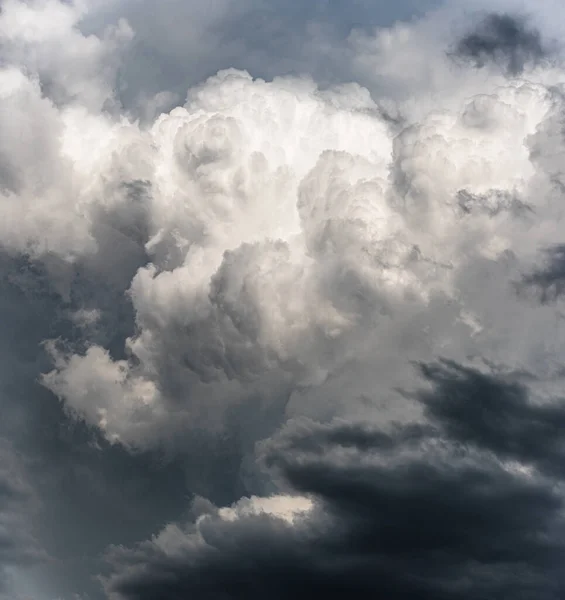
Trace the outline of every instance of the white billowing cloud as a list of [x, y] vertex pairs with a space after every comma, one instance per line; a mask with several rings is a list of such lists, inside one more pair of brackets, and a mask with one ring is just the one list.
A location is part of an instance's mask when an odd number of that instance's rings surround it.
[[2, 43], [3, 63], [19, 65], [28, 72], [38, 76], [45, 91], [57, 102], [79, 101], [81, 105], [98, 112], [105, 103], [112, 100], [115, 76], [120, 63], [120, 51], [131, 38], [133, 33], [126, 21], [122, 20], [106, 29], [102, 38], [93, 35], [85, 36], [78, 30], [78, 24], [88, 11], [87, 3], [80, 0], [65, 3], [58, 0], [34, 0], [28, 3], [17, 0], [5, 0], [0, 17], [0, 39]]
[[[135, 275], [125, 283], [135, 312], [136, 332], [125, 342], [126, 358], [118, 358], [88, 337], [105, 320], [96, 306], [75, 307], [68, 315], [83, 332], [80, 349], [49, 345], [55, 365], [43, 382], [66, 402], [68, 409], [128, 448], [181, 444], [187, 430], [223, 428], [231, 410], [259, 397], [262, 407], [288, 404], [288, 414], [353, 411], [350, 401], [378, 396], [399, 407], [396, 389], [414, 384], [412, 362], [444, 355], [461, 360], [474, 356], [534, 372], [563, 341], [554, 307], [516, 297], [512, 283], [539, 262], [539, 249], [560, 241], [561, 221], [560, 162], [562, 142], [553, 123], [559, 120], [564, 73], [558, 58], [526, 66], [522, 75], [509, 77], [495, 64], [476, 69], [450, 56], [457, 35], [448, 32], [456, 13], [444, 8], [421, 20], [349, 37], [353, 68], [371, 88], [350, 84], [322, 89], [310, 78], [279, 77], [268, 83], [241, 70], [224, 70], [188, 91], [187, 102], [143, 125], [118, 111], [115, 101], [116, 75], [122, 52], [133, 34], [125, 22], [100, 37], [83, 35], [77, 27], [90, 6], [51, 1], [24, 3], [11, 0], [0, 17], [0, 35], [8, 51], [0, 77], [1, 174], [0, 237], [5, 250], [47, 261], [69, 287], [73, 266], [88, 257], [101, 278], [112, 279], [129, 245], [114, 245], [118, 235], [136, 249]], [[149, 114], [168, 102], [166, 95], [150, 102]], [[74, 51], [62, 53], [63, 40]]]
[[[307, 354], [351, 325], [352, 316], [341, 314], [321, 293], [315, 257], [308, 258], [302, 223], [306, 204], [297, 210], [298, 186], [323, 154], [330, 163], [336, 150], [349, 162], [359, 149], [367, 156], [357, 175], [352, 171], [345, 177], [359, 180], [369, 171], [383, 193], [392, 144], [384, 123], [370, 114], [377, 109], [364, 91], [354, 86], [323, 94], [311, 82], [299, 80], [255, 81], [246, 73], [227, 70], [194, 91], [188, 104], [160, 117], [148, 132], [140, 132], [136, 142], [116, 149], [106, 164], [98, 159], [94, 166], [107, 181], [147, 180], [150, 184], [149, 229], [154, 232], [145, 246], [155, 263], [139, 270], [130, 288], [140, 334], [127, 343], [139, 364], [132, 371], [125, 362], [119, 366], [128, 373], [117, 378], [116, 368], [102, 348], [91, 348], [84, 357], [58, 358], [59, 369], [44, 379], [52, 390], [71, 400], [69, 406], [81, 413], [88, 405], [89, 421], [102, 425], [110, 437], [144, 445], [147, 435], [128, 437], [129, 422], [136, 410], [138, 376], [161, 398], [142, 409], [139, 419], [154, 422], [153, 409], [163, 411], [163, 401], [176, 403], [177, 423], [201, 411], [218, 418], [207, 404], [239, 396], [241, 384], [272, 376], [272, 370], [295, 373], [304, 381], [323, 376], [323, 365], [312, 364]], [[97, 179], [80, 158], [93, 155], [81, 149], [74, 169], [88, 179]], [[178, 395], [190, 392], [190, 414], [179, 414]], [[95, 372], [110, 386], [104, 393], [90, 382]], [[112, 399], [98, 406], [92, 391]], [[129, 140], [129, 129], [124, 125], [120, 140]], [[330, 213], [348, 209], [328, 206]], [[344, 181], [345, 191], [353, 183]]]
[[[291, 414], [335, 401], [342, 406], [347, 397], [372, 397], [377, 386], [383, 397], [394, 397], [394, 388], [413, 384], [410, 362], [444, 354], [461, 360], [474, 355], [522, 368], [536, 368], [541, 357], [536, 340], [556, 338], [554, 309], [527, 305], [516, 298], [510, 280], [520, 275], [515, 264], [531, 265], [540, 246], [559, 241], [554, 204], [538, 192], [543, 174], [532, 157], [532, 147], [558, 99], [532, 72], [501, 84], [500, 76], [486, 77], [476, 92], [449, 110], [449, 101], [394, 135], [365, 90], [353, 85], [321, 93], [310, 80], [280, 79], [268, 84], [241, 71], [224, 71], [190, 92], [187, 104], [159, 117], [148, 131], [140, 132], [134, 145], [116, 146], [111, 165], [100, 167], [119, 179], [120, 172], [150, 182], [149, 235], [145, 248], [154, 262], [138, 271], [129, 288], [139, 330], [126, 344], [132, 360], [114, 362], [102, 348], [92, 347], [83, 355], [56, 354], [56, 369], [43, 380], [73, 410], [103, 430], [109, 438], [133, 447], [172, 442], [188, 427], [221, 427], [223, 412], [260, 394], [265, 404], [286, 401], [291, 390]], [[485, 289], [476, 288], [488, 276], [493, 279]]]
[[13, 66], [0, 70], [0, 117], [3, 134], [0, 143], [2, 182], [0, 212], [0, 236], [4, 247], [37, 255], [53, 252], [65, 258], [70, 256], [76, 251], [87, 251], [93, 244], [77, 187], [73, 182], [71, 161], [63, 155], [60, 140], [63, 130], [60, 114], [49, 99], [42, 97], [38, 83]]
[[[4, 248], [36, 257], [54, 255], [68, 263], [80, 255], [95, 252], [96, 244], [91, 231], [93, 205], [112, 202], [104, 186], [106, 182], [98, 178], [101, 172], [98, 163], [106, 157], [111, 162], [111, 139], [122, 118], [100, 114], [102, 107], [113, 108], [116, 73], [120, 63], [120, 49], [130, 40], [132, 33], [125, 21], [109, 28], [103, 38], [83, 35], [76, 27], [87, 8], [79, 2], [73, 3], [45, 0], [26, 2], [6, 0], [0, 15], [0, 42], [2, 46], [2, 65], [0, 69], [0, 126], [3, 132], [0, 142], [0, 195], [0, 237]], [[122, 135], [120, 145], [126, 143], [126, 136]]]
[[154, 405], [157, 394], [154, 382], [130, 375], [126, 361], [112, 361], [107, 352], [98, 346], [90, 347], [84, 356], [58, 357], [51, 348], [56, 357], [56, 370], [45, 376], [44, 383], [59, 393], [62, 397], [81, 398], [82, 402], [78, 407], [72, 403], [68, 406], [73, 410], [77, 410], [82, 418], [106, 431], [110, 440], [119, 439], [124, 433], [121, 428], [126, 427], [126, 435], [137, 427], [141, 429], [139, 436], [141, 440], [148, 435], [144, 427], [144, 417], [154, 423], [157, 417], [154, 411]]

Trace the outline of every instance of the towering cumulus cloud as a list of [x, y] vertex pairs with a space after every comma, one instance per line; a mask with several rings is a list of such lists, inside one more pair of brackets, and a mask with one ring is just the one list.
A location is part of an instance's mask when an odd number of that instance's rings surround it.
[[[198, 2], [83, 2], [5, 0], [0, 13], [0, 264], [3, 294], [1, 424], [0, 515], [0, 582], [8, 597], [131, 600], [302, 598], [324, 593], [412, 600], [555, 600], [565, 597], [565, 459], [564, 348], [565, 64], [551, 2], [499, 1], [497, 13], [476, 2], [425, 5], [429, 12], [398, 23], [361, 1], [352, 9], [368, 26], [344, 25], [345, 14], [318, 1], [302, 12], [282, 2], [218, 2], [207, 13]], [[166, 55], [168, 72], [149, 82], [151, 71]], [[294, 46], [283, 53], [277, 35]]]

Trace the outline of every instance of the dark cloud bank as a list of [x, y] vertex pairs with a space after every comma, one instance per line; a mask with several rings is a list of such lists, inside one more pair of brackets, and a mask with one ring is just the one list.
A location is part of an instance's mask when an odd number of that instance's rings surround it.
[[542, 26], [556, 13], [551, 1], [533, 6], [529, 19], [513, 11], [519, 2], [473, 0], [467, 13], [457, 3], [402, 3], [393, 11], [364, 1], [299, 3], [224, 0], [207, 5], [194, 1], [89, 2], [7, 0], [0, 14], [0, 596], [4, 600], [216, 600], [270, 598], [283, 600], [323, 594], [407, 600], [560, 600], [565, 597], [565, 474], [564, 311], [565, 62]]
[[315, 505], [308, 517], [299, 517], [291, 526], [283, 520], [263, 515], [244, 517], [232, 523], [211, 514], [199, 524], [197, 536], [187, 525], [183, 532], [187, 544], [173, 554], [149, 541], [132, 550], [114, 549], [108, 558], [122, 573], [111, 577], [106, 587], [126, 599], [189, 598], [305, 598], [317, 593], [361, 594], [398, 599], [561, 598], [564, 591], [565, 525], [563, 509], [563, 404], [534, 406], [523, 384], [464, 368], [452, 363], [440, 363], [421, 367], [433, 389], [419, 396], [429, 417], [426, 425], [395, 425], [385, 430], [350, 421], [323, 425], [308, 421], [291, 422], [262, 448], [262, 458], [292, 492], [311, 495]]

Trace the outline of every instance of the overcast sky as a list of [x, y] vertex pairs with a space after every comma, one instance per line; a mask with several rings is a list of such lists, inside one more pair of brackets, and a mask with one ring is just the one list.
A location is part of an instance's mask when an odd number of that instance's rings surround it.
[[550, 0], [313, 0], [25, 0], [3, 0], [0, 5], [0, 596], [1, 600], [294, 600], [321, 594], [406, 600], [561, 600], [565, 595], [565, 236], [565, 59], [560, 2]]

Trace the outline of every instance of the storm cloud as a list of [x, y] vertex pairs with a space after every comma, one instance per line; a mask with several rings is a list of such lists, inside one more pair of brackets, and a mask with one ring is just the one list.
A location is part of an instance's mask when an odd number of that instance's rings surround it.
[[296, 597], [334, 591], [402, 599], [558, 599], [564, 594], [564, 390], [563, 245], [565, 69], [557, 2], [401, 2], [386, 10], [368, 2], [202, 2], [5, 0], [0, 13], [0, 235], [0, 577], [7, 599], [59, 600]]
[[[551, 442], [544, 446], [538, 425], [547, 409], [529, 405], [516, 384], [453, 365], [427, 367], [427, 374], [434, 384], [424, 401], [450, 411], [449, 419], [436, 408], [426, 424], [396, 424], [384, 429], [358, 422], [343, 421], [322, 424], [295, 420], [262, 447], [261, 458], [291, 495], [279, 498], [279, 510], [262, 505], [256, 497], [226, 509], [202, 515], [194, 523], [171, 525], [152, 540], [130, 550], [114, 548], [107, 557], [119, 572], [107, 581], [110, 597], [144, 599], [181, 598], [193, 595], [213, 598], [309, 597], [314, 592], [386, 595], [388, 598], [438, 598], [476, 599], [484, 597], [553, 599], [561, 596], [565, 584], [561, 566], [565, 554], [562, 473], [550, 478], [544, 473], [546, 464], [555, 464]], [[532, 418], [530, 448], [520, 447], [520, 427], [515, 426], [529, 409]], [[470, 411], [479, 413], [500, 398], [490, 419], [470, 418]], [[563, 419], [563, 402], [550, 408]], [[286, 503], [302, 510], [282, 512]], [[488, 430], [500, 422], [496, 438]], [[517, 429], [517, 437], [502, 428]], [[297, 500], [304, 496], [304, 507]]]
[[8, 442], [1, 440], [0, 447], [0, 598], [11, 598], [13, 569], [21, 569], [45, 561], [47, 556], [39, 541], [35, 537], [33, 531], [33, 519], [39, 510], [39, 500], [31, 484], [22, 459]]

